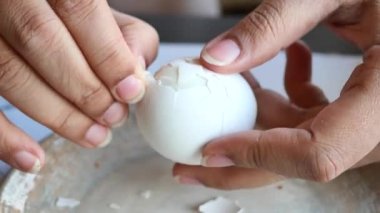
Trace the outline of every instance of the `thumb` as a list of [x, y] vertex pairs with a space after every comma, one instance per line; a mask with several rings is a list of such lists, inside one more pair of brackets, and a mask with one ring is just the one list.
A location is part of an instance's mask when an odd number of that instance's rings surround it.
[[201, 57], [203, 64], [212, 70], [223, 73], [240, 72], [259, 65], [275, 56], [282, 48], [286, 47], [301, 37], [317, 25], [323, 19], [340, 6], [338, 1], [322, 0], [324, 1], [304, 0], [285, 1], [277, 0], [264, 0], [257, 9], [256, 9], [234, 27], [208, 43], [201, 53]]

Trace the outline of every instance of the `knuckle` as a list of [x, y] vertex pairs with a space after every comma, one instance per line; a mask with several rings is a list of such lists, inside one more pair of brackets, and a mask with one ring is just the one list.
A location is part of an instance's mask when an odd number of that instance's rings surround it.
[[264, 162], [264, 156], [266, 156], [267, 152], [266, 148], [262, 145], [263, 143], [263, 139], [264, 135], [262, 132], [258, 137], [256, 142], [254, 143], [257, 145], [249, 145], [244, 151], [243, 159], [245, 159], [245, 162], [243, 162], [243, 166], [245, 167], [252, 168], [260, 168], [263, 166]]
[[364, 63], [356, 67], [355, 69], [341, 91], [341, 95], [355, 89], [363, 95], [368, 95], [372, 97], [377, 97], [378, 95], [377, 94], [380, 89], [380, 86], [378, 82], [380, 82], [380, 66], [376, 68], [376, 65], [369, 63], [364, 62]]
[[67, 110], [62, 111], [64, 112], [59, 113], [57, 117], [50, 123], [49, 122], [46, 124], [54, 130], [65, 135], [68, 133], [75, 135], [72, 137], [76, 138], [80, 138], [80, 136], [74, 134], [77, 134], [78, 130], [78, 120], [77, 113], [75, 109], [71, 109]]
[[379, 67], [380, 65], [379, 59], [380, 57], [380, 45], [374, 45], [365, 52], [364, 57], [364, 61], [374, 66]]
[[83, 20], [84, 17], [88, 17], [97, 7], [97, 5], [98, 5], [96, 0], [55, 0], [53, 4], [54, 7], [58, 10], [60, 15], [64, 17], [70, 17], [74, 15], [76, 19], [78, 18]]
[[101, 116], [111, 103], [112, 99], [103, 85], [100, 84], [100, 85], [87, 88], [78, 98], [76, 102], [77, 105], [89, 114], [96, 117]]
[[20, 63], [16, 57], [17, 56], [1, 57], [0, 55], [0, 87], [1, 93], [6, 93], [10, 91], [16, 90], [23, 86], [24, 86], [29, 82], [31, 77], [31, 73], [29, 72], [24, 72], [25, 68], [26, 70], [26, 65]]
[[[119, 71], [114, 73], [113, 72], [113, 77], [112, 82], [110, 82], [111, 85], [115, 85], [124, 78], [125, 78], [128, 73], [134, 73], [135, 63], [131, 63], [131, 61], [126, 58], [122, 48], [125, 42], [121, 35], [119, 38], [111, 40], [107, 43], [100, 49], [102, 51], [97, 51], [98, 55], [95, 57], [96, 61], [93, 66], [93, 69], [98, 72], [109, 72], [110, 69]], [[102, 77], [106, 73], [101, 73]]]
[[317, 182], [328, 182], [336, 178], [342, 171], [342, 164], [340, 159], [340, 154], [331, 147], [327, 148], [323, 148], [323, 146], [319, 146], [319, 148], [312, 149], [312, 151], [307, 156], [303, 165], [303, 166], [306, 171], [302, 174], [306, 174], [307, 178]]
[[270, 1], [265, 1], [245, 19], [244, 19], [242, 24], [244, 29], [243, 30], [247, 31], [250, 35], [259, 36], [263, 36], [267, 37], [269, 36], [273, 39], [277, 39], [279, 31], [281, 31], [284, 26], [284, 23], [278, 22], [282, 20], [281, 14], [278, 3], [268, 2]]
[[34, 11], [30, 10], [21, 15], [19, 19], [19, 23], [15, 29], [15, 37], [16, 41], [22, 49], [30, 50], [36, 48], [34, 47], [39, 47], [39, 49], [47, 47], [47, 48], [51, 47], [54, 42], [59, 34], [60, 30], [59, 20], [52, 14], [48, 13], [42, 13], [38, 11]]

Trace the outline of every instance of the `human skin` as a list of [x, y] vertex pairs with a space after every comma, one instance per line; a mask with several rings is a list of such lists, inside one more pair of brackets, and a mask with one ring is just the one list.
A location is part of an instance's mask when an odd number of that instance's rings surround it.
[[[104, 0], [67, 0], [25, 1], [5, 0], [0, 2], [0, 95], [6, 99], [27, 115], [51, 129], [58, 134], [84, 147], [91, 148], [105, 147], [111, 141], [111, 128], [118, 126], [127, 118], [128, 111], [127, 104], [136, 103], [144, 94], [144, 80], [139, 73], [156, 57], [158, 42], [158, 35], [154, 29], [142, 21], [127, 15], [112, 10]], [[15, 168], [23, 171], [36, 172], [43, 166], [45, 159], [43, 151], [39, 145], [23, 132], [8, 121], [2, 113], [0, 119], [0, 159], [8, 163]]]
[[[310, 0], [304, 1], [299, 0], [289, 1], [267, 0], [238, 24], [206, 45], [201, 56], [204, 66], [221, 73], [241, 72], [252, 68], [270, 59], [282, 49], [286, 48], [287, 60], [285, 79], [284, 83], [289, 99], [261, 87], [251, 75], [245, 74], [257, 96], [258, 104], [258, 123], [263, 128], [215, 139], [203, 148], [203, 166], [189, 166], [176, 164], [172, 173], [181, 184], [194, 184], [223, 189], [232, 189], [256, 187], [268, 184], [287, 178], [299, 178], [321, 182], [331, 181], [347, 170], [380, 161], [380, 133], [378, 129], [380, 122], [380, 94], [380, 49], [377, 45], [380, 38], [380, 2], [373, 0], [363, 1], [354, 0], [314, 1]], [[363, 51], [363, 63], [356, 67], [337, 100], [329, 103], [321, 90], [311, 83], [311, 52], [305, 45], [296, 41], [320, 22], [325, 22], [334, 32], [353, 43]]]

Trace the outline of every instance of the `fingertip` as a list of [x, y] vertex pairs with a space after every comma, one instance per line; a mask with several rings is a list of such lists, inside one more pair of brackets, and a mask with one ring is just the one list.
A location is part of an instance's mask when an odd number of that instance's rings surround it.
[[36, 155], [24, 150], [20, 150], [22, 151], [18, 151], [13, 155], [14, 161], [14, 167], [22, 171], [24, 171], [30, 173], [38, 173], [41, 169], [43, 165], [43, 163]]
[[136, 67], [134, 74], [130, 75], [119, 82], [116, 86], [114, 92], [120, 101], [124, 103], [131, 104], [135, 104], [142, 100], [145, 94], [146, 90], [145, 79], [147, 71], [146, 73], [144, 66], [144, 62], [145, 63], [143, 58], [141, 58], [137, 61], [139, 61], [138, 65]]
[[198, 180], [196, 178], [184, 176], [175, 176], [174, 178], [176, 182], [180, 184], [187, 185], [202, 186], [203, 184]]
[[221, 67], [226, 66], [231, 64], [240, 56], [241, 52], [241, 48], [236, 41], [230, 38], [225, 38], [223, 39], [214, 41], [208, 44], [203, 50], [201, 54], [201, 59], [208, 64], [212, 65], [213, 66]]
[[106, 125], [107, 124], [110, 127], [115, 128], [120, 127], [126, 121], [128, 112], [127, 107], [126, 105], [118, 102], [114, 102], [104, 113], [102, 117], [102, 119]]
[[202, 166], [207, 167], [217, 168], [230, 167], [235, 165], [235, 164], [229, 157], [222, 155], [207, 155], [209, 156], [204, 156], [202, 160]]
[[178, 163], [174, 164], [174, 165], [172, 169], [172, 176], [175, 177], [183, 175], [186, 175], [188, 171], [188, 168], [191, 168], [191, 166], [181, 164]]
[[112, 131], [108, 128], [99, 124], [93, 124], [87, 131], [85, 134], [85, 142], [81, 143], [80, 144], [85, 147], [89, 146], [92, 148], [102, 148], [107, 146], [112, 140]]
[[177, 175], [179, 170], [180, 164], [176, 163], [175, 163], [172, 169], [172, 175], [175, 176]]
[[13, 133], [13, 135], [9, 135], [8, 141], [8, 145], [9, 153], [4, 153], [5, 155], [1, 157], [13, 167], [21, 171], [31, 173], [38, 173], [42, 168], [45, 164], [45, 155], [44, 151], [40, 145], [27, 135], [22, 132], [18, 129], [12, 129], [18, 131]]
[[260, 83], [257, 80], [254, 76], [252, 72], [251, 74], [251, 71], [247, 71], [242, 73], [241, 74], [250, 86], [253, 91], [257, 90], [255, 89], [260, 89], [261, 87]]
[[290, 55], [288, 54], [294, 54], [301, 55], [299, 54], [306, 55], [310, 55], [311, 57], [311, 50], [307, 43], [301, 40], [299, 40], [293, 43], [285, 50], [288, 56]]

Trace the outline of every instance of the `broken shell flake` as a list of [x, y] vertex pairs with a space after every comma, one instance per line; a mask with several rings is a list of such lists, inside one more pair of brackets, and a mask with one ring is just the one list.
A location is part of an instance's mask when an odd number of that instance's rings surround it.
[[80, 201], [75, 199], [62, 197], [59, 197], [56, 201], [56, 206], [59, 208], [74, 208], [80, 205]]
[[218, 197], [205, 203], [200, 206], [199, 205], [198, 211], [201, 213], [244, 213], [244, 209], [242, 209], [239, 205], [237, 201], [233, 201], [223, 197]]
[[141, 192], [140, 195], [142, 198], [147, 199], [147, 200], [151, 198], [152, 194], [153, 193], [149, 190], [148, 190]]
[[109, 203], [109, 208], [116, 210], [120, 210], [121, 208], [121, 206], [115, 203], [111, 203], [110, 205]]

